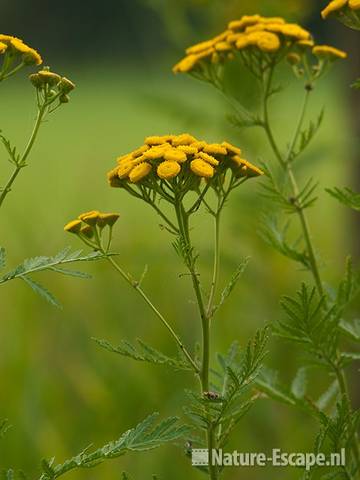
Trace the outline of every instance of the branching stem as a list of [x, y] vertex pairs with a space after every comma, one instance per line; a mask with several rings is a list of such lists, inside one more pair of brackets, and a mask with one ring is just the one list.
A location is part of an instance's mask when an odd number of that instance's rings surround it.
[[[194, 371], [198, 376], [199, 372], [199, 369], [192, 357], [188, 351], [179, 337], [171, 326], [160, 312], [154, 305], [138, 283], [131, 278], [118, 264], [111, 256], [106, 256], [107, 259], [115, 270], [116, 270], [129, 285], [134, 288], [136, 292], [140, 295], [150, 308], [160, 320], [165, 327], [169, 332], [177, 344], [186, 359]], [[106, 251], [102, 251], [103, 254], [106, 255]]]

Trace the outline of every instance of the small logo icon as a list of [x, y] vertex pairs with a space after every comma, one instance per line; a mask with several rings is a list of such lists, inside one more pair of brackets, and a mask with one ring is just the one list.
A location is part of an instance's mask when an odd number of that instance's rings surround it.
[[192, 449], [192, 466], [208, 466], [209, 464], [209, 453], [208, 449]]

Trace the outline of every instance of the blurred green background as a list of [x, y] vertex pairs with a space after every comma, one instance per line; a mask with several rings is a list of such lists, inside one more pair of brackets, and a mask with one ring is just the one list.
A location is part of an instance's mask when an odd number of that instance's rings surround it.
[[[63, 233], [63, 223], [89, 208], [121, 212], [114, 243], [123, 267], [138, 277], [146, 264], [150, 267], [144, 286], [190, 346], [201, 334], [188, 278], [179, 276], [184, 270], [170, 243], [169, 235], [159, 229], [157, 216], [147, 207], [120, 190], [108, 188], [105, 176], [117, 156], [137, 147], [146, 135], [189, 132], [210, 141], [227, 139], [241, 146], [250, 161], [274, 161], [260, 132], [238, 132], [225, 121], [229, 109], [215, 91], [189, 78], [172, 76], [171, 68], [187, 45], [223, 30], [225, 22], [246, 13], [278, 14], [309, 25], [317, 38], [351, 50], [353, 55], [319, 84], [308, 118], [316, 116], [324, 105], [327, 111], [321, 131], [308, 152], [302, 176], [320, 178], [319, 203], [310, 213], [316, 243], [324, 261], [324, 275], [329, 282], [337, 282], [343, 270], [344, 256], [351, 251], [357, 257], [357, 219], [323, 192], [326, 186], [357, 184], [359, 140], [354, 121], [358, 100], [349, 87], [359, 57], [358, 38], [332, 22], [320, 22], [318, 13], [325, 2], [298, 1], [172, 0], [53, 2], [2, 1], [2, 32], [19, 36], [40, 51], [51, 68], [71, 78], [77, 85], [69, 104], [52, 115], [42, 129], [30, 159], [30, 167], [23, 171], [1, 212], [1, 243], [8, 251], [8, 268], [21, 262], [23, 258], [41, 254], [50, 255], [68, 245], [79, 248], [77, 240]], [[140, 338], [170, 354], [174, 346], [161, 325], [141, 301], [105, 263], [82, 265], [93, 276], [93, 280], [80, 280], [45, 274], [38, 277], [62, 302], [63, 311], [52, 308], [20, 282], [11, 282], [0, 289], [0, 418], [8, 418], [13, 426], [0, 444], [0, 468], [21, 468], [33, 478], [38, 472], [42, 456], [63, 461], [91, 443], [98, 447], [121, 433], [155, 410], [163, 415], [182, 414], [183, 389], [195, 385], [192, 376], [128, 361], [101, 350], [90, 338], [105, 338], [113, 343]], [[250, 265], [236, 290], [214, 324], [214, 349], [224, 351], [235, 338], [243, 346], [259, 325], [280, 318], [279, 295], [294, 292], [306, 275], [266, 246], [257, 233], [263, 201], [259, 195], [259, 183], [254, 180], [239, 190], [229, 203], [223, 222], [221, 282], [223, 286], [243, 256], [251, 256]], [[233, 448], [245, 451], [267, 451], [276, 446], [288, 451], [311, 450], [316, 426], [308, 417], [264, 399], [247, 416], [232, 439]], [[119, 479], [122, 470], [127, 470], [136, 480], [146, 480], [155, 472], [162, 479], [202, 478], [187, 462], [180, 447], [168, 446], [140, 457], [129, 455], [91, 470], [68, 475], [75, 479]], [[23, 71], [17, 78], [1, 85], [1, 130], [21, 147], [29, 136], [35, 112], [34, 92]], [[285, 143], [291, 120], [297, 113], [302, 86], [286, 74], [281, 81], [288, 87], [276, 105], [274, 122]], [[302, 360], [301, 352], [279, 340], [272, 340], [267, 363], [281, 371], [282, 379], [291, 380]], [[209, 282], [211, 265], [210, 220], [204, 212], [198, 216], [194, 231], [204, 283]], [[293, 479], [299, 474], [293, 471], [252, 469], [241, 472], [229, 470], [227, 478], [268, 479]], [[315, 371], [314, 393], [320, 393], [330, 379]], [[10, 171], [3, 151], [0, 172], [2, 184]], [[353, 394], [359, 396], [358, 373], [352, 373]], [[237, 87], [247, 92], [250, 86], [245, 79]]]

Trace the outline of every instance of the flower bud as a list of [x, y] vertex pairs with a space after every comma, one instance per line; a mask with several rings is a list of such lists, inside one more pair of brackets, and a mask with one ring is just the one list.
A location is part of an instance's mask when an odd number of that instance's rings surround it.
[[70, 98], [69, 96], [63, 93], [63, 94], [60, 95], [59, 98], [60, 103], [64, 104], [69, 102]]
[[61, 90], [64, 94], [68, 94], [69, 93], [74, 89], [75, 89], [75, 84], [65, 77], [62, 77], [58, 86], [59, 90]]

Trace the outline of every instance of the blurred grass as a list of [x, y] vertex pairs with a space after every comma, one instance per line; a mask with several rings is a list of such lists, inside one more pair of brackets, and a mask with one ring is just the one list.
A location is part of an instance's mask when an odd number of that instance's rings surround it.
[[[62, 233], [63, 224], [82, 211], [93, 209], [118, 211], [122, 214], [115, 235], [114, 246], [125, 269], [139, 277], [146, 263], [150, 267], [144, 286], [191, 346], [199, 335], [199, 325], [188, 278], [179, 276], [183, 269], [170, 244], [168, 233], [158, 228], [158, 220], [151, 210], [119, 190], [107, 188], [105, 175], [117, 156], [137, 147], [146, 135], [190, 131], [196, 136], [214, 140], [226, 138], [239, 144], [252, 162], [272, 159], [260, 131], [239, 134], [224, 121], [227, 108], [214, 91], [189, 79], [159, 73], [169, 71], [169, 65], [147, 70], [128, 66], [116, 71], [110, 64], [95, 67], [68, 66], [62, 70], [79, 85], [69, 104], [60, 110], [44, 125], [30, 159], [31, 166], [23, 172], [1, 213], [1, 243], [8, 249], [8, 265], [13, 266], [28, 256], [53, 254], [68, 244], [79, 248], [77, 240]], [[80, 451], [90, 443], [98, 446], [116, 437], [155, 409], [164, 415], [181, 414], [184, 388], [192, 384], [192, 377], [117, 358], [98, 348], [90, 337], [104, 338], [115, 344], [123, 338], [133, 340], [138, 337], [171, 354], [174, 347], [159, 323], [137, 297], [104, 263], [82, 265], [95, 279], [85, 281], [44, 274], [38, 277], [63, 302], [64, 310], [54, 310], [20, 282], [11, 282], [1, 289], [0, 379], [1, 417], [9, 418], [13, 427], [1, 444], [0, 464], [4, 469], [13, 466], [35, 475], [41, 456], [62, 460]], [[221, 312], [214, 327], [214, 341], [217, 349], [225, 350], [235, 337], [242, 346], [263, 322], [279, 318], [278, 300], [282, 293], [293, 292], [306, 276], [268, 248], [257, 234], [262, 201], [259, 196], [259, 185], [254, 181], [247, 184], [233, 196], [224, 217], [222, 245], [224, 267], [221, 280], [223, 286], [241, 258], [250, 255], [251, 263], [235, 293]], [[352, 148], [342, 84], [340, 77], [322, 82], [314, 98], [312, 117], [326, 104], [326, 115], [323, 127], [307, 156], [306, 174], [321, 179], [319, 204], [310, 214], [317, 246], [324, 253], [325, 273], [330, 280], [337, 278], [342, 268], [343, 254], [349, 247], [345, 211], [322, 191], [325, 186], [346, 183], [347, 157]], [[268, 401], [261, 401], [244, 420], [233, 440], [234, 449], [248, 451], [266, 451], [277, 445], [288, 450], [310, 449], [314, 427], [309, 419]], [[72, 474], [69, 478], [118, 478], [122, 468], [128, 471], [137, 479], [147, 479], [153, 471], [163, 479], [199, 478], [178, 449], [170, 446], [137, 458], [131, 455], [89, 471]], [[19, 79], [1, 88], [2, 129], [18, 146], [30, 132], [34, 114], [33, 90], [26, 80]], [[290, 121], [297, 114], [300, 88], [291, 86], [283, 97], [275, 102], [275, 121], [285, 143]], [[201, 212], [194, 229], [205, 284], [209, 281], [211, 264], [211, 228], [208, 216]], [[268, 363], [280, 369], [285, 379], [294, 376], [299, 361], [298, 352], [282, 342], [273, 339]], [[289, 478], [292, 472], [268, 470], [267, 479]], [[263, 478], [262, 470], [253, 469], [245, 472], [248, 479]], [[1, 178], [5, 178], [7, 165], [2, 154]], [[316, 377], [319, 393], [327, 380]]]

